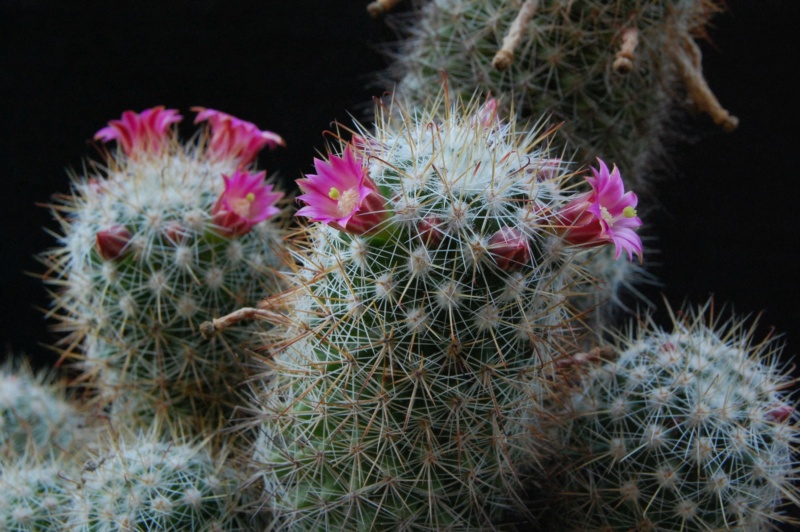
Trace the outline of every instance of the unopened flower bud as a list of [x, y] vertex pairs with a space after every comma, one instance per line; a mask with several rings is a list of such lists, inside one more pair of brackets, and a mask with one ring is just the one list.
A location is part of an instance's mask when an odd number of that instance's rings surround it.
[[442, 221], [438, 218], [433, 216], [429, 216], [422, 219], [417, 226], [418, 233], [424, 245], [430, 247], [437, 247], [442, 240], [443, 234], [441, 227], [442, 227]]
[[106, 229], [98, 232], [96, 236], [96, 243], [95, 248], [100, 256], [105, 260], [113, 260], [119, 258], [127, 251], [127, 247], [132, 237], [131, 233], [123, 225], [114, 225]]
[[765, 417], [769, 420], [779, 423], [782, 423], [789, 419], [794, 412], [794, 407], [785, 403], [781, 403], [774, 406], [767, 412]]
[[508, 271], [512, 271], [517, 269], [530, 262], [531, 258], [530, 246], [527, 237], [517, 229], [510, 227], [503, 227], [490, 238], [488, 248], [495, 263], [499, 268]]

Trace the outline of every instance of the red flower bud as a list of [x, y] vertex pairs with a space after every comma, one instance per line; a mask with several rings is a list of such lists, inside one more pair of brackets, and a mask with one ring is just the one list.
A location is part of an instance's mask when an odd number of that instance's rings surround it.
[[772, 407], [770, 411], [767, 412], [765, 416], [768, 420], [773, 421], [778, 423], [782, 423], [789, 419], [794, 412], [794, 407], [791, 406], [784, 403], [780, 403]]
[[524, 234], [515, 228], [507, 227], [503, 227], [490, 238], [488, 248], [497, 266], [501, 269], [508, 271], [512, 271], [521, 267], [530, 262], [531, 258], [531, 253], [528, 241]]
[[417, 227], [418, 233], [421, 238], [424, 245], [431, 247], [436, 247], [442, 240], [443, 231], [440, 227], [442, 226], [442, 222], [438, 217], [428, 216], [420, 221]]
[[132, 237], [131, 233], [122, 225], [114, 225], [106, 229], [98, 232], [96, 236], [96, 243], [95, 248], [100, 256], [105, 260], [113, 260], [122, 256], [127, 250], [128, 243]]

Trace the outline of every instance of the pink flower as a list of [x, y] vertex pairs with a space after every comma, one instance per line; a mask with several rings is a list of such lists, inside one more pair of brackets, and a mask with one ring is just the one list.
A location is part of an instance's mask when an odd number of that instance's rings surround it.
[[120, 120], [111, 120], [108, 126], [100, 130], [95, 134], [94, 139], [104, 142], [116, 140], [127, 156], [135, 156], [140, 153], [160, 153], [167, 144], [170, 127], [173, 123], [180, 122], [183, 117], [175, 109], [167, 109], [163, 106], [159, 106], [145, 110], [138, 114], [132, 111], [125, 111]]
[[624, 187], [619, 171], [615, 165], [611, 174], [603, 161], [598, 159], [600, 169], [590, 168], [595, 178], [586, 178], [592, 187], [592, 191], [579, 195], [567, 204], [558, 214], [558, 218], [563, 225], [562, 233], [566, 242], [576, 245], [590, 247], [611, 243], [615, 245], [616, 251], [615, 258], [619, 257], [624, 248], [631, 261], [634, 251], [642, 261], [642, 243], [635, 231], [642, 223], [635, 210], [638, 200], [633, 192], [625, 192]]
[[260, 130], [254, 124], [213, 109], [208, 109], [201, 107], [195, 107], [191, 110], [198, 113], [194, 123], [208, 120], [211, 130], [211, 137], [208, 150], [211, 157], [219, 160], [227, 158], [239, 159], [241, 166], [246, 166], [252, 163], [260, 150], [267, 146], [271, 149], [285, 145], [284, 138], [273, 132]]
[[230, 236], [240, 236], [249, 232], [253, 226], [281, 211], [273, 205], [284, 195], [279, 192], [273, 192], [273, 186], [264, 182], [265, 175], [264, 171], [253, 174], [245, 171], [237, 170], [231, 177], [223, 175], [225, 183], [225, 189], [212, 208], [213, 222], [223, 234]]
[[531, 253], [530, 246], [527, 239], [524, 234], [517, 229], [510, 227], [501, 227], [489, 240], [489, 244], [488, 248], [497, 266], [501, 269], [508, 271], [512, 271], [521, 267], [530, 262], [531, 258]]
[[305, 179], [296, 180], [303, 194], [297, 198], [307, 204], [297, 212], [297, 216], [306, 216], [312, 220], [330, 224], [340, 230], [359, 235], [367, 234], [375, 230], [380, 223], [386, 219], [385, 200], [368, 174], [367, 169], [360, 158], [356, 156], [352, 147], [348, 144], [342, 157], [332, 155], [328, 162], [315, 158], [314, 163], [317, 174], [307, 174]]
[[96, 235], [95, 249], [104, 260], [114, 260], [124, 255], [127, 250], [127, 247], [132, 237], [131, 233], [123, 226], [116, 224], [104, 230], [99, 231]]

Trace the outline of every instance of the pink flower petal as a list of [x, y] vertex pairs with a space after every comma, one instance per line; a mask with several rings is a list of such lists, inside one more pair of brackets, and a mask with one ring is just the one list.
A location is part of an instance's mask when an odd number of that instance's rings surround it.
[[104, 142], [116, 141], [126, 155], [134, 157], [145, 153], [160, 153], [169, 142], [170, 126], [181, 121], [183, 117], [175, 109], [167, 109], [163, 106], [157, 106], [138, 113], [131, 111], [124, 111], [120, 120], [112, 120], [107, 127], [101, 129], [95, 134], [94, 139]]
[[195, 124], [206, 120], [210, 124], [211, 134], [208, 150], [211, 157], [217, 159], [237, 159], [240, 166], [247, 166], [254, 161], [258, 153], [265, 147], [272, 149], [278, 146], [285, 146], [285, 141], [281, 136], [271, 131], [261, 130], [253, 124], [217, 110], [200, 107], [195, 107], [191, 109], [198, 113], [195, 119]]

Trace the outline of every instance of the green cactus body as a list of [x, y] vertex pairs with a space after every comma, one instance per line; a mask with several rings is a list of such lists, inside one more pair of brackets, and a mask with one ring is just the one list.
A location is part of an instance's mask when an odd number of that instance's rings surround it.
[[[360, 237], [320, 224], [310, 227], [308, 250], [298, 254], [299, 268], [294, 289], [272, 302], [275, 308], [285, 305], [286, 324], [275, 330], [271, 343], [273, 378], [259, 394], [264, 421], [256, 455], [276, 520], [291, 530], [471, 530], [495, 527], [505, 512], [519, 507], [516, 490], [537, 456], [528, 446], [523, 419], [529, 397], [526, 381], [547, 372], [561, 342], [573, 337], [567, 295], [587, 281], [581, 274], [582, 255], [560, 240], [551, 216], [568, 200], [563, 167], [541, 151], [546, 139], [534, 132], [518, 133], [500, 122], [486, 123], [476, 105], [464, 109], [459, 101], [441, 114], [430, 110], [381, 114], [374, 135], [361, 130], [347, 150], [359, 149], [378, 192], [386, 199], [384, 211], [372, 215], [381, 220], [371, 233]], [[518, 230], [527, 253], [509, 255], [499, 250], [496, 234]]]
[[560, 429], [563, 446], [555, 456], [556, 469], [546, 490], [553, 498], [546, 503], [552, 509], [553, 527], [559, 530], [752, 530], [771, 530], [782, 517], [779, 511], [783, 499], [797, 500], [795, 448], [798, 438], [794, 409], [782, 391], [791, 379], [777, 368], [777, 353], [766, 343], [754, 346], [743, 325], [734, 323], [729, 330], [704, 323], [702, 312], [690, 314], [669, 333], [652, 327], [640, 329], [637, 335], [620, 339], [614, 350], [619, 358], [587, 368], [568, 394], [571, 410], [560, 415], [553, 411], [546, 415]]
[[[714, 2], [707, 0], [621, 0], [609, 1], [581, 0], [543, 0], [533, 3], [532, 17], [521, 26], [520, 41], [512, 52], [513, 61], [506, 69], [495, 68], [492, 64], [524, 2], [517, 0], [433, 0], [422, 4], [416, 17], [403, 29], [410, 36], [396, 57], [394, 76], [399, 79], [396, 93], [414, 103], [421, 103], [431, 96], [443, 71], [452, 90], [469, 98], [476, 90], [495, 95], [524, 121], [547, 115], [553, 123], [562, 123], [561, 132], [568, 152], [577, 149], [577, 163], [590, 164], [598, 156], [615, 161], [633, 184], [652, 177], [653, 154], [657, 154], [673, 103], [682, 92], [678, 89], [687, 55], [696, 53], [691, 34], [701, 32], [710, 15], [716, 11]], [[635, 49], [628, 54], [620, 52], [629, 34], [636, 40]], [[628, 58], [627, 68], [619, 67], [619, 61]]]
[[213, 430], [226, 421], [236, 400], [235, 391], [245, 377], [242, 361], [253, 331], [243, 327], [205, 341], [198, 330], [201, 323], [255, 302], [277, 289], [281, 259], [282, 228], [272, 220], [263, 221], [242, 235], [226, 233], [215, 221], [214, 212], [227, 179], [242, 169], [242, 159], [214, 152], [204, 136], [182, 145], [168, 132], [161, 150], [110, 154], [105, 166], [86, 176], [73, 176], [72, 193], [52, 209], [61, 224], [60, 246], [45, 257], [52, 270], [46, 280], [54, 289], [54, 314], [66, 332], [67, 356], [76, 360], [84, 381], [96, 390], [101, 405], [111, 402], [118, 415], [147, 422], [157, 415], [177, 424], [186, 423], [198, 430]]
[[56, 382], [46, 373], [35, 374], [28, 365], [12, 360], [0, 367], [0, 457], [13, 462], [14, 457], [27, 455], [56, 456], [72, 448], [79, 440], [79, 432], [84, 425], [85, 417], [74, 404], [67, 400], [64, 383]]

